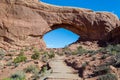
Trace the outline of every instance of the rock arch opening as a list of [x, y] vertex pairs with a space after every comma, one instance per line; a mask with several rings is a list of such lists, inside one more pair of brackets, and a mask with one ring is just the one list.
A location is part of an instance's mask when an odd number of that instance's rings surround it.
[[43, 37], [44, 40], [46, 44], [47, 48], [62, 48], [69, 45], [70, 44], [77, 41], [78, 40], [80, 36], [67, 29], [63, 28], [57, 28], [55, 29], [54, 29], [46, 33]]

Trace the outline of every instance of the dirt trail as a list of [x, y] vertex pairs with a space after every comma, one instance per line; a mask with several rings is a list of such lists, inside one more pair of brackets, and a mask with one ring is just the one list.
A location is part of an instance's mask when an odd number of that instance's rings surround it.
[[56, 58], [50, 62], [50, 65], [52, 69], [52, 74], [51, 74], [48, 76], [47, 77], [45, 80], [82, 80], [78, 75], [78, 73], [73, 69], [65, 64], [64, 59], [65, 57], [64, 56], [60, 56], [56, 55]]

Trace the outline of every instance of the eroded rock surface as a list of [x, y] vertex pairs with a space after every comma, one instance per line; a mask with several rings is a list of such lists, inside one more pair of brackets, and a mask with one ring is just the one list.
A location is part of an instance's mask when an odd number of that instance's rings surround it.
[[[0, 47], [6, 49], [10, 49], [14, 48], [17, 49], [21, 47], [30, 46], [36, 46], [41, 48], [45, 48], [45, 44], [42, 38], [46, 33], [52, 30], [63, 27], [81, 36], [79, 37], [84, 40], [102, 40], [104, 41], [114, 39], [117, 37], [117, 39], [120, 35], [116, 33], [118, 33], [120, 29], [119, 18], [114, 15], [110, 13], [106, 12], [95, 12], [91, 10], [79, 8], [80, 9], [75, 8], [59, 7], [50, 5], [40, 2], [37, 1], [39, 0], [0, 0]], [[108, 36], [111, 35], [113, 36]]]

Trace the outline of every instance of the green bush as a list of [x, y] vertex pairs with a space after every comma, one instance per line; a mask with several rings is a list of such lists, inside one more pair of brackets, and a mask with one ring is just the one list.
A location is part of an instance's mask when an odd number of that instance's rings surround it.
[[107, 56], [104, 54], [101, 56], [101, 59], [106, 59]]
[[98, 79], [99, 80], [118, 80], [116, 75], [111, 73], [108, 73], [108, 74], [100, 76]]
[[32, 80], [40, 80], [40, 74], [38, 73], [34, 73], [33, 77], [32, 75]]
[[21, 49], [20, 52], [19, 56], [20, 55], [24, 55], [24, 51], [25, 53], [24, 49]]
[[97, 69], [94, 70], [94, 74], [101, 75], [108, 73], [110, 73], [110, 69], [111, 70], [109, 66], [102, 65], [95, 68]]
[[12, 61], [8, 61], [6, 64], [6, 66], [12, 66]]
[[71, 51], [68, 46], [65, 46], [65, 48], [63, 48], [62, 52], [64, 53], [62, 54], [71, 55]]
[[47, 69], [48, 69], [46, 65], [44, 65], [41, 69], [39, 73], [33, 73], [35, 74], [31, 77], [34, 79], [31, 80], [37, 80], [44, 76], [46, 73]]
[[42, 60], [43, 62], [47, 62], [49, 58], [48, 52], [44, 52], [44, 54], [42, 56]]
[[87, 51], [80, 46], [77, 48], [79, 54], [83, 54], [87, 52]]
[[84, 54], [88, 52], [85, 48], [84, 50], [80, 45], [77, 49], [78, 50], [74, 50], [76, 51], [71, 54], [77, 55], [75, 54], [80, 54], [80, 55]]
[[3, 49], [0, 49], [0, 59], [1, 61], [4, 57], [6, 53]]
[[91, 61], [95, 61], [96, 59], [97, 58], [93, 56], [91, 60]]
[[48, 54], [48, 55], [50, 59], [55, 57], [54, 51], [50, 51]]
[[0, 69], [3, 69], [4, 68], [4, 64], [0, 62]]
[[40, 58], [40, 52], [38, 50], [34, 50], [34, 54], [30, 57], [35, 60]]
[[89, 53], [92, 52], [92, 53], [96, 51], [89, 51], [85, 49], [82, 48], [82, 46], [78, 46], [80, 47], [77, 47], [77, 49], [73, 51], [72, 51], [67, 47], [64, 48], [63, 51], [65, 54], [74, 55], [78, 55], [76, 54], [81, 55], [85, 53]]
[[41, 73], [45, 73], [47, 70], [47, 66], [44, 66], [43, 68], [42, 66]]
[[14, 59], [13, 63], [16, 63], [14, 64], [18, 63], [28, 60], [26, 59], [28, 58], [23, 55], [20, 55]]
[[27, 73], [38, 73], [39, 71], [39, 70], [36, 66], [32, 65], [28, 65], [30, 66], [26, 66], [28, 67], [23, 70]]
[[26, 46], [24, 50], [25, 51], [29, 51], [30, 49], [30, 47]]
[[63, 56], [64, 54], [64, 52], [56, 52], [54, 53], [60, 56]]
[[89, 50], [86, 52], [92, 55], [96, 54], [98, 52], [94, 50]]
[[15, 68], [19, 66], [19, 63], [17, 63], [15, 64], [14, 65]]
[[116, 45], [108, 45], [107, 47], [103, 48], [102, 48], [99, 50], [97, 51], [102, 52], [112, 54], [116, 54], [120, 52], [120, 44]]
[[11, 75], [10, 78], [6, 78], [2, 80], [26, 80], [25, 77], [25, 73], [21, 71], [20, 71], [16, 72], [16, 73]]
[[78, 51], [76, 50], [74, 51], [72, 51], [71, 54], [73, 55], [77, 55], [78, 53]]
[[21, 71], [16, 72], [15, 74], [11, 75], [10, 79], [11, 78], [18, 80], [25, 80], [25, 73]]
[[90, 62], [85, 62], [82, 64], [82, 68], [85, 68], [89, 63]]
[[113, 66], [120, 67], [120, 53], [119, 53], [117, 54], [116, 54], [113, 61], [116, 61], [112, 64], [115, 65]]

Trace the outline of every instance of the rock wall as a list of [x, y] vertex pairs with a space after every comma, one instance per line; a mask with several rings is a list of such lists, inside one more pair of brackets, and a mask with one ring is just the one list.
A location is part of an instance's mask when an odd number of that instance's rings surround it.
[[[115, 35], [119, 32], [120, 28], [120, 23], [118, 17], [113, 14], [106, 12], [95, 12], [91, 10], [79, 8], [75, 8], [63, 7], [54, 6], [40, 2], [37, 1], [39, 0], [0, 0], [0, 47], [6, 49], [6, 50], [11, 49], [18, 49], [22, 47], [31, 46], [36, 46], [40, 48], [44, 48], [46, 47], [44, 42], [43, 39], [44, 34], [45, 34], [50, 31], [59, 28], [65, 28], [79, 35], [80, 35], [81, 39], [86, 40], [94, 40], [98, 41], [100, 40], [107, 41], [110, 39], [115, 39], [116, 37], [117, 36], [107, 36], [110, 35], [110, 34]], [[117, 38], [118, 37], [120, 36], [118, 33]]]

